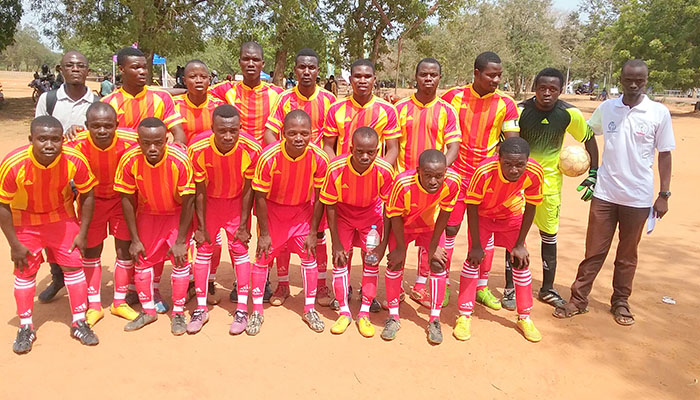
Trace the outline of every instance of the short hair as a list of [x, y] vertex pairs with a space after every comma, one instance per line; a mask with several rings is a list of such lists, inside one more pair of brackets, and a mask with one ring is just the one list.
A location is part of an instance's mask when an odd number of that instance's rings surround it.
[[311, 123], [311, 119], [310, 117], [304, 110], [300, 109], [296, 109], [291, 111], [285, 116], [284, 120], [283, 125], [287, 125], [288, 122], [296, 119], [297, 120], [303, 121], [309, 124], [310, 127]]
[[33, 119], [30, 125], [30, 133], [32, 134], [39, 128], [59, 129], [62, 134], [63, 132], [63, 127], [59, 120], [53, 116], [47, 115], [43, 115]]
[[117, 114], [115, 110], [111, 104], [103, 102], [93, 102], [88, 108], [86, 112], [86, 117], [96, 112], [107, 112], [116, 119], [117, 118]]
[[560, 82], [560, 90], [564, 85], [564, 77], [561, 71], [557, 69], [553, 68], [543, 68], [536, 76], [534, 82], [536, 87], [540, 78], [543, 77], [551, 77], [558, 78]]
[[184, 67], [182, 67], [183, 73], [191, 65], [202, 65], [209, 73], [209, 70], [206, 64], [207, 63], [205, 63], [199, 59], [192, 59], [186, 63]]
[[363, 126], [356, 129], [352, 136], [352, 143], [355, 143], [356, 138], [370, 139], [374, 139], [378, 142], [379, 138], [378, 133], [372, 128], [367, 126]]
[[167, 128], [165, 124], [161, 119], [154, 117], [148, 117], [141, 121], [138, 126], [138, 129], [143, 128], [157, 128], [161, 127], [167, 131]]
[[295, 59], [295, 65], [297, 62], [299, 57], [303, 57], [307, 56], [308, 57], [312, 57], [316, 59], [317, 64], [320, 64], [320, 59], [318, 55], [313, 49], [307, 48], [301, 48], [297, 53]]
[[358, 59], [352, 63], [350, 68], [350, 72], [352, 75], [354, 68], [355, 68], [359, 66], [367, 66], [371, 68], [374, 75], [375, 71], [375, 67], [371, 60], [367, 59]]
[[476, 57], [474, 64], [474, 69], [481, 71], [483, 71], [489, 63], [501, 64], [502, 62], [499, 56], [494, 52], [488, 51], [480, 54]]
[[218, 117], [226, 119], [230, 118], [234, 118], [236, 117], [240, 118], [240, 113], [236, 108], [229, 104], [224, 104], [215, 108], [212, 115], [212, 120]]
[[506, 138], [500, 145], [499, 150], [499, 156], [506, 154], [524, 155], [529, 156], [530, 152], [530, 147], [527, 141], [518, 136]]
[[623, 65], [621, 69], [621, 73], [624, 73], [625, 68], [628, 67], [634, 68], [637, 67], [643, 67], [647, 70], [647, 75], [649, 70], [647, 63], [641, 59], [631, 59], [626, 61]]
[[438, 66], [440, 75], [442, 72], [442, 68], [440, 63], [437, 59], [428, 57], [429, 58], [424, 58], [419, 61], [416, 66], [416, 70], [415, 73], [417, 76], [420, 67], [422, 63], [431, 64], [435, 64]]
[[422, 167], [429, 163], [438, 163], [446, 165], [447, 163], [446, 157], [444, 153], [438, 150], [434, 149], [427, 149], [420, 154], [419, 159], [419, 166]]
[[261, 58], [264, 58], [264, 52], [262, 46], [258, 43], [254, 41], [247, 41], [242, 44], [240, 49], [239, 58], [245, 49], [247, 49], [251, 48], [260, 52]]
[[129, 47], [123, 47], [117, 54], [117, 64], [122, 67], [126, 61], [127, 57], [144, 57], [145, 59], [145, 54], [137, 48]]

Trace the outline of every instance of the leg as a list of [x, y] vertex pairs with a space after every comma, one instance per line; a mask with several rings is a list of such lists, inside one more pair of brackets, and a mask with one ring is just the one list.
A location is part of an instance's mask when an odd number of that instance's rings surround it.
[[[274, 306], [281, 306], [290, 295], [289, 279], [289, 275], [290, 253], [285, 243], [284, 247], [276, 258], [277, 266], [278, 285], [270, 300], [270, 304]], [[271, 268], [271, 262], [269, 266]]]
[[211, 245], [208, 243], [204, 243], [198, 248], [193, 269], [194, 273], [194, 280], [197, 302], [197, 309], [207, 311], [207, 300], [209, 276], [214, 254], [217, 250], [220, 256], [221, 250], [219, 246]]
[[328, 259], [327, 248], [327, 242], [325, 232], [319, 232], [316, 250], [316, 258], [318, 266], [318, 277], [316, 301], [322, 306], [327, 307], [331, 304], [332, 298], [330, 291], [326, 283], [326, 276]]
[[[513, 262], [513, 277], [515, 285], [515, 289], [518, 317], [516, 325], [526, 339], [532, 342], [539, 342], [543, 337], [530, 318], [530, 314], [533, 303], [532, 292], [532, 277], [529, 268], [526, 266], [521, 267], [517, 259]], [[514, 236], [517, 237], [517, 231]]]
[[476, 301], [493, 310], [500, 310], [502, 307], [500, 300], [494, 296], [488, 287], [488, 279], [490, 271], [492, 267], [493, 259], [495, 250], [494, 245], [494, 238], [492, 234], [483, 239], [482, 237], [482, 241], [485, 241], [484, 249], [485, 255], [479, 267], [480, 271], [476, 289]]
[[62, 267], [65, 279], [66, 288], [68, 293], [72, 316], [73, 316], [73, 325], [75, 326], [78, 321], [85, 321], [85, 312], [87, 308], [87, 284], [85, 274], [81, 268], [69, 267]]
[[88, 305], [89, 309], [99, 311], [102, 309], [101, 304], [101, 298], [100, 294], [102, 269], [100, 256], [103, 248], [102, 244], [98, 245], [98, 246], [86, 249], [86, 252], [82, 260], [83, 262], [83, 270], [86, 276], [87, 284]]

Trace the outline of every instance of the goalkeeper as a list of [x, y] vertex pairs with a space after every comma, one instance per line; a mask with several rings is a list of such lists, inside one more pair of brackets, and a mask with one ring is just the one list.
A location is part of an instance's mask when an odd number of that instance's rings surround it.
[[[558, 168], [560, 153], [566, 131], [579, 142], [583, 142], [591, 159], [589, 175], [578, 187], [577, 191], [583, 191], [582, 199], [586, 201], [591, 200], [596, 180], [596, 171], [598, 164], [598, 148], [591, 129], [579, 109], [559, 99], [563, 88], [564, 78], [561, 72], [553, 68], [545, 68], [537, 74], [535, 81], [536, 96], [519, 104], [520, 114], [520, 136], [529, 143], [531, 150], [531, 157], [541, 165], [544, 171], [543, 202], [537, 206], [534, 222], [539, 229], [542, 242], [541, 251], [543, 270], [542, 286], [538, 294], [538, 299], [555, 307], [563, 306], [566, 302], [553, 287], [555, 278], [557, 259], [557, 238], [561, 201], [562, 175]], [[509, 263], [510, 255], [506, 253], [506, 287], [502, 301], [503, 307], [512, 311], [516, 308], [512, 269]]]

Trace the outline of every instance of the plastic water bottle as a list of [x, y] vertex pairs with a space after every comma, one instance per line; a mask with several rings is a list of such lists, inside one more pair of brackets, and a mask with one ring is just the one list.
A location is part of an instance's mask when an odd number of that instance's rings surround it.
[[379, 259], [376, 253], [374, 253], [374, 249], [379, 246], [380, 240], [380, 236], [376, 228], [376, 225], [372, 225], [366, 239], [366, 253], [364, 259], [365, 264], [370, 265], [378, 265]]

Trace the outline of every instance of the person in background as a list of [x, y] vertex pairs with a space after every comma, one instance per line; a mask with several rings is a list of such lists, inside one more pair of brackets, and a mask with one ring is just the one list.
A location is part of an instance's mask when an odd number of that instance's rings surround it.
[[107, 96], [107, 95], [111, 94], [114, 89], [114, 85], [111, 81], [111, 75], [105, 75], [100, 85], [100, 96], [103, 97]]

